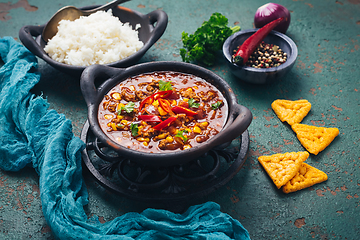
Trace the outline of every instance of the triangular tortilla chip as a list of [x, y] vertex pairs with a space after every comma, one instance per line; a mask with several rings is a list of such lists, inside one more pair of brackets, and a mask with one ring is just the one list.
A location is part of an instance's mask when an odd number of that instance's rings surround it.
[[339, 133], [339, 130], [336, 128], [331, 128], [311, 126], [303, 124], [295, 124], [291, 126], [293, 130], [296, 133], [297, 137], [302, 145], [311, 153], [316, 155], [327, 147], [334, 139]]
[[271, 105], [271, 106], [275, 113], [282, 122], [286, 121], [289, 125], [292, 125], [296, 123], [300, 123], [306, 115], [307, 115], [311, 108], [311, 103], [306, 100], [299, 100], [295, 101], [285, 100], [275, 100]]
[[289, 153], [280, 154], [276, 154], [269, 156], [259, 156], [258, 160], [264, 168], [277, 187], [279, 189], [289, 181], [296, 175], [300, 168], [302, 163], [309, 157], [309, 152], [291, 152]]
[[293, 192], [309, 187], [327, 180], [328, 176], [322, 171], [305, 163], [302, 163], [302, 165], [299, 171], [294, 178], [293, 178], [288, 182], [286, 184], [282, 189], [284, 193], [288, 193]]

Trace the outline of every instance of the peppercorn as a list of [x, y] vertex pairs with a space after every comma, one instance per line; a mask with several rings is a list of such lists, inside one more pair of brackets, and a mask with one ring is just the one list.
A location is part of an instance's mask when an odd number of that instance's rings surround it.
[[259, 68], [268, 68], [280, 66], [282, 64], [286, 62], [287, 58], [287, 54], [280, 49], [280, 47], [274, 44], [268, 44], [264, 42], [262, 42], [259, 46], [252, 54], [249, 58], [245, 65], [250, 67]]

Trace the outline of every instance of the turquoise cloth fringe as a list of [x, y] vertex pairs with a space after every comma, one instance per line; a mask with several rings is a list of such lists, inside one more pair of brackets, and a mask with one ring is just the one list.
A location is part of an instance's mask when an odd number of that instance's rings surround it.
[[147, 209], [141, 213], [127, 213], [111, 221], [101, 224], [98, 220], [88, 219], [83, 208], [88, 202], [88, 194], [82, 177], [81, 158], [81, 152], [85, 146], [81, 140], [73, 135], [71, 121], [54, 110], [49, 110], [49, 103], [40, 96], [33, 95], [29, 91], [40, 81], [40, 75], [37, 71], [37, 60], [35, 56], [11, 37], [0, 38], [0, 54], [4, 64], [0, 70], [0, 167], [6, 171], [17, 171], [28, 165], [33, 167], [39, 175], [40, 194], [44, 216], [54, 235], [60, 239], [194, 239], [250, 239], [247, 231], [240, 222], [221, 212], [218, 204], [210, 202], [190, 207], [184, 214], [177, 214], [164, 210]]

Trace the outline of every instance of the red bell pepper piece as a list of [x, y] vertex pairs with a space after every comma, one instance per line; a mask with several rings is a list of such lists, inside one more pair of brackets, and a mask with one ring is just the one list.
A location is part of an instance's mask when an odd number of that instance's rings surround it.
[[197, 114], [198, 113], [184, 107], [178, 106], [173, 106], [175, 107], [171, 108], [172, 111], [177, 114], [183, 113], [187, 115], [188, 116], [193, 116]]
[[172, 117], [170, 117], [164, 121], [154, 126], [153, 129], [161, 131], [159, 130], [161, 130], [166, 127], [167, 127], [178, 118], [174, 116]]
[[159, 116], [155, 115], [139, 115], [138, 118], [140, 120], [142, 120], [146, 122], [162, 122], [162, 121]]
[[281, 17], [267, 24], [258, 30], [252, 35], [247, 39], [244, 42], [238, 49], [236, 53], [234, 54], [232, 59], [233, 63], [240, 65], [241, 65], [245, 64], [248, 60], [248, 59], [255, 50], [268, 34], [279, 24], [283, 21], [284, 17]]

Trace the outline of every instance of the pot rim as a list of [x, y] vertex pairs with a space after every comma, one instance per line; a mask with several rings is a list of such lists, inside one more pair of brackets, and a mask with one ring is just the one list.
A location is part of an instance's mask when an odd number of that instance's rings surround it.
[[[109, 67], [107, 66], [96, 65], [86, 68], [81, 77], [80, 82], [83, 95], [88, 106], [88, 118], [91, 130], [98, 137], [100, 141], [104, 143], [115, 151], [128, 157], [133, 158], [136, 162], [140, 162], [147, 165], [174, 165], [187, 162], [204, 154], [213, 148], [225, 143], [223, 140], [228, 138], [224, 134], [224, 130], [230, 127], [239, 114], [243, 114], [243, 126], [238, 126], [241, 128], [237, 136], [232, 138], [230, 142], [245, 131], [250, 124], [252, 119], [251, 112], [245, 107], [237, 103], [236, 96], [226, 81], [216, 74], [209, 70], [194, 64], [171, 61], [160, 61], [158, 62], [149, 62], [136, 65], [123, 69]], [[135, 76], [144, 73], [156, 72], [157, 71], [172, 71], [192, 74], [199, 77], [208, 82], [218, 89], [222, 93], [228, 104], [228, 114], [227, 119], [221, 131], [202, 144], [191, 148], [179, 151], [167, 151], [163, 153], [151, 153], [130, 149], [119, 144], [112, 140], [102, 131], [98, 121], [98, 110], [103, 97], [116, 85], [132, 76]], [[93, 81], [100, 75], [105, 75], [109, 78], [105, 81], [96, 89], [89, 81]]]

